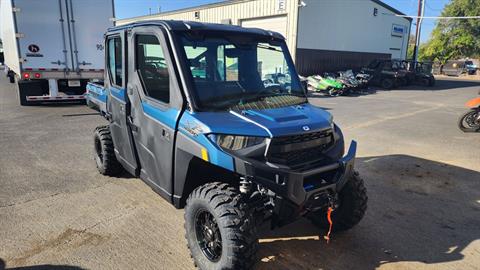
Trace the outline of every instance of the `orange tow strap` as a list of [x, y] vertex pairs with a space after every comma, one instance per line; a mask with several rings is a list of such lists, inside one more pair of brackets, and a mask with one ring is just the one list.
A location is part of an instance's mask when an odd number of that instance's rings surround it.
[[327, 219], [329, 223], [329, 229], [327, 233], [324, 237], [324, 238], [327, 242], [327, 244], [328, 244], [330, 240], [330, 236], [332, 228], [333, 223], [331, 217], [331, 213], [333, 212], [333, 208], [331, 207], [329, 207], [327, 213]]

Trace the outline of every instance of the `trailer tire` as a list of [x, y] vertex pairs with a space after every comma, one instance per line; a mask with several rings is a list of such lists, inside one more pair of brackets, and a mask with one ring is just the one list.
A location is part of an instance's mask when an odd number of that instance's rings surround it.
[[119, 174], [123, 169], [121, 164], [117, 160], [115, 155], [113, 142], [110, 131], [109, 126], [100, 126], [95, 129], [94, 136], [94, 157], [98, 171], [103, 175], [114, 176]]
[[[363, 179], [359, 176], [358, 172], [354, 172], [342, 190], [340, 191], [339, 196], [340, 203], [338, 208], [332, 213], [332, 223], [333, 221], [332, 231], [336, 232], [350, 229], [360, 222], [366, 212], [368, 199], [366, 190]], [[311, 220], [313, 224], [322, 229], [328, 229], [329, 225], [326, 215], [326, 211], [322, 209], [311, 213], [307, 215], [307, 218]]]
[[256, 260], [256, 252], [258, 248], [258, 239], [253, 212], [249, 204], [237, 189], [226, 183], [215, 182], [213, 183], [208, 183], [195, 189], [190, 195], [187, 201], [184, 214], [187, 245], [195, 265], [200, 269], [251, 269]]

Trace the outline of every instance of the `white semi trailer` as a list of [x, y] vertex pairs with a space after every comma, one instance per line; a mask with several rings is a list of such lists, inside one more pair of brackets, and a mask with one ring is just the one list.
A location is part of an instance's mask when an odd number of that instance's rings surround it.
[[68, 102], [84, 100], [85, 88], [88, 81], [96, 79], [103, 79], [104, 65], [104, 49], [103, 36], [106, 29], [114, 25], [114, 4], [112, 0], [0, 0], [0, 16], [1, 34], [5, 58], [5, 70], [10, 82], [18, 84], [18, 92], [21, 105], [29, 105], [47, 102]]

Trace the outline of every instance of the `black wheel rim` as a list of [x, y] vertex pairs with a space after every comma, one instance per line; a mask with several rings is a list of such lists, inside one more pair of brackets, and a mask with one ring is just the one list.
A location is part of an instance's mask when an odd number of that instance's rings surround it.
[[100, 140], [97, 138], [95, 138], [95, 150], [96, 156], [97, 156], [99, 160], [103, 162], [102, 148]]
[[197, 242], [204, 255], [212, 262], [217, 262], [221, 258], [222, 250], [222, 240], [219, 228], [217, 223], [213, 215], [209, 211], [205, 210], [200, 210], [197, 214], [195, 218], [195, 227]]

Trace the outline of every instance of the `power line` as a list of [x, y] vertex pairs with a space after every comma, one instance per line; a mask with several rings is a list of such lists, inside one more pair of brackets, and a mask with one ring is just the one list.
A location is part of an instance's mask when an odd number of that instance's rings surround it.
[[480, 19], [480, 16], [415, 16], [405, 15], [391, 14], [397, 17], [413, 18], [428, 19]]

